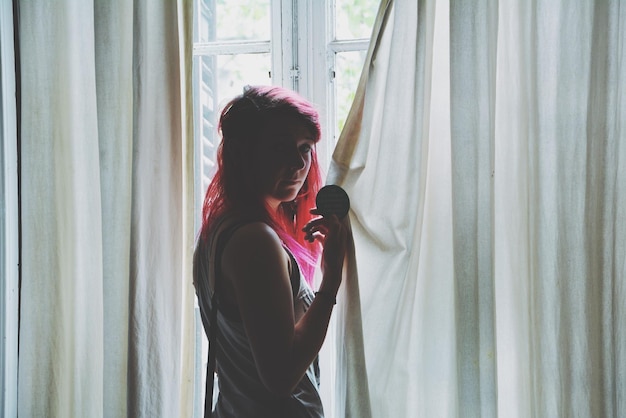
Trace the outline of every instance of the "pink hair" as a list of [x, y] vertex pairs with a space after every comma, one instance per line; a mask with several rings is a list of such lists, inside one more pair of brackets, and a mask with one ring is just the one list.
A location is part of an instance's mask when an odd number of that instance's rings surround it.
[[301, 228], [313, 217], [308, 211], [315, 206], [315, 198], [322, 182], [320, 169], [315, 149], [313, 149], [310, 170], [302, 188], [293, 202], [282, 203], [275, 215], [267, 209], [256, 183], [251, 145], [259, 139], [259, 133], [273, 122], [278, 123], [285, 119], [292, 119], [300, 122], [311, 131], [317, 143], [321, 136], [318, 112], [309, 102], [291, 90], [275, 86], [255, 86], [246, 88], [243, 94], [230, 101], [221, 112], [218, 128], [222, 138], [217, 154], [217, 170], [207, 189], [202, 210], [202, 225], [199, 239], [207, 239], [209, 232], [216, 221], [227, 212], [232, 212], [246, 220], [265, 222], [273, 228], [296, 259], [307, 282], [312, 284], [314, 270], [321, 251], [319, 244], [306, 242]]

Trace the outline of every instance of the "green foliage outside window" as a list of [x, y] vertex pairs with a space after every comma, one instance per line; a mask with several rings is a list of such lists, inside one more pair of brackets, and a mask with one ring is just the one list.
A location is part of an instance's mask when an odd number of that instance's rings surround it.
[[220, 40], [269, 40], [271, 28], [270, 15], [270, 0], [217, 0], [216, 4], [217, 38]]
[[376, 17], [378, 6], [380, 0], [336, 0], [336, 37], [341, 40], [350, 39], [369, 38]]

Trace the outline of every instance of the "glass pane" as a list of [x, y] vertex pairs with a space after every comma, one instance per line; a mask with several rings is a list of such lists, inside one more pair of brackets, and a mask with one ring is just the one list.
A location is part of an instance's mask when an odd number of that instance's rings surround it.
[[269, 40], [271, 31], [270, 10], [270, 0], [212, 0], [216, 5], [216, 20], [217, 24], [216, 39], [221, 40]]
[[205, 42], [214, 41], [216, 38], [216, 30], [217, 28], [215, 23], [216, 19], [215, 6], [215, 0], [196, 0], [194, 3], [194, 42]]
[[371, 33], [378, 9], [380, 0], [336, 0], [335, 7], [335, 27], [336, 39], [341, 40], [365, 38], [369, 38]]
[[194, 98], [196, 157], [196, 166], [199, 170], [197, 188], [199, 194], [196, 199], [201, 199], [215, 170], [215, 158], [219, 139], [216, 129], [219, 114], [222, 108], [231, 98], [242, 93], [244, 85], [271, 84], [270, 73], [271, 59], [269, 54], [244, 54], [240, 55], [202, 56], [194, 56]]
[[220, 40], [269, 40], [271, 31], [270, 8], [270, 0], [195, 0], [195, 29], [194, 42], [208, 42]]
[[271, 68], [271, 57], [269, 53], [264, 54], [254, 54], [226, 55], [218, 56], [217, 62], [218, 74], [218, 103], [222, 106], [230, 99], [243, 92], [243, 87], [247, 85], [266, 85], [271, 84], [270, 74]]
[[336, 126], [335, 138], [338, 138], [341, 131], [344, 125], [353, 100], [355, 96], [356, 91], [361, 74], [367, 51], [354, 51], [350, 52], [336, 53], [335, 80]]

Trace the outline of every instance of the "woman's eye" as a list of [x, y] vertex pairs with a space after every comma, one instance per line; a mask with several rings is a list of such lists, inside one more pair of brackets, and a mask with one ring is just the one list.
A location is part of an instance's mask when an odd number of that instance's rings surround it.
[[300, 151], [304, 153], [308, 153], [312, 151], [312, 146], [309, 144], [308, 144], [301, 145], [300, 150]]

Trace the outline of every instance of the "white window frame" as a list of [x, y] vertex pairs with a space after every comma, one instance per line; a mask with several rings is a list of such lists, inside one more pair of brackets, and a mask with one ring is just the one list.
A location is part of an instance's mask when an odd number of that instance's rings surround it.
[[[206, 43], [193, 43], [193, 56], [232, 54], [266, 53], [271, 54], [271, 82], [291, 89], [298, 92], [314, 104], [319, 111], [323, 140], [316, 146], [320, 165], [324, 169], [329, 165], [336, 142], [335, 91], [334, 77], [336, 54], [342, 52], [367, 51], [370, 39], [335, 40], [334, 25], [335, 0], [270, 0], [271, 25], [270, 40], [254, 41], [218, 41]], [[201, 341], [203, 333], [198, 307], [196, 307], [196, 376], [203, 376], [206, 370], [206, 347], [202, 347]], [[195, 379], [194, 416], [201, 417], [205, 387], [201, 379]], [[204, 193], [200, 176], [196, 173], [195, 185], [196, 189], [196, 231], [199, 227], [200, 208]], [[206, 156], [201, 155], [201, 143], [195, 144], [195, 160], [199, 167]], [[202, 118], [201, 113], [196, 113], [195, 118]], [[198, 15], [193, 19], [201, 19]]]
[[0, 166], [2, 170], [0, 189], [0, 204], [2, 208], [2, 214], [0, 218], [0, 306], [2, 322], [0, 320], [0, 384], [0, 415], [9, 418], [17, 417], [18, 313], [19, 260], [18, 203], [18, 172], [16, 86], [13, 20], [13, 1], [0, 1], [0, 134], [1, 138], [0, 153]]
[[[283, 6], [283, 10], [296, 10], [296, 14], [286, 14], [283, 20], [290, 20], [298, 27], [294, 32], [298, 36], [296, 65], [298, 78], [296, 83], [289, 84], [287, 80], [283, 77], [282, 85], [297, 91], [316, 105], [320, 114], [324, 140], [318, 148], [318, 153], [322, 167], [327, 167], [331, 159], [332, 152], [338, 139], [335, 132], [336, 121], [335, 106], [335, 91], [334, 76], [336, 64], [336, 53], [368, 50], [370, 39], [335, 40], [335, 0], [282, 0], [282, 3], [291, 2], [291, 8]], [[284, 73], [289, 65], [285, 63], [282, 68]], [[281, 45], [282, 51], [286, 50], [288, 45]]]
[[322, 167], [327, 167], [337, 139], [335, 133], [336, 120], [335, 115], [335, 95], [333, 78], [336, 52], [367, 51], [370, 39], [335, 40], [334, 25], [335, 0], [271, 0], [271, 18], [272, 24], [270, 41], [229, 41], [193, 44], [193, 55], [219, 54], [272, 53], [272, 83], [295, 90], [315, 104], [320, 114], [324, 141], [317, 147]]

